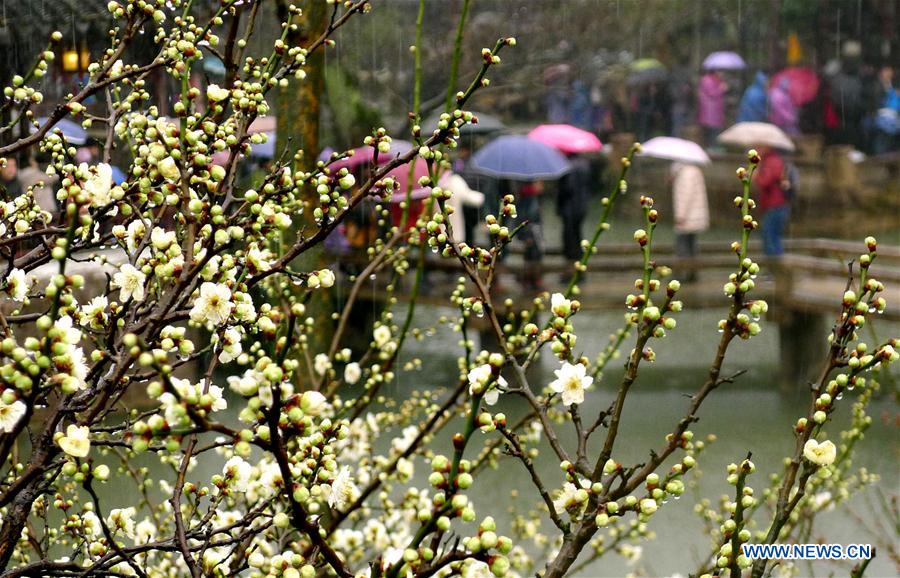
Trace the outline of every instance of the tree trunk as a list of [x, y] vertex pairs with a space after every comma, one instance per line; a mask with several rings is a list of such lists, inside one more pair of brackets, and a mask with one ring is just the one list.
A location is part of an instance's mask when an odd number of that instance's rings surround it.
[[[319, 140], [322, 96], [324, 91], [324, 52], [327, 48], [323, 47], [308, 56], [304, 68], [307, 77], [302, 80], [293, 80], [287, 89], [279, 89], [276, 102], [277, 125], [275, 154], [276, 160], [286, 148], [292, 153], [301, 148], [304, 154], [294, 165], [293, 170], [308, 171], [314, 169], [321, 147]], [[315, 319], [316, 331], [308, 336], [307, 345], [313, 354], [326, 351], [332, 337], [334, 325], [331, 315], [333, 307], [325, 292], [315, 294], [307, 304], [307, 316]], [[308, 46], [327, 30], [329, 7], [324, 1], [302, 3], [303, 17], [296, 31], [289, 38], [291, 45]], [[303, 193], [304, 213], [294, 218], [294, 234], [311, 235], [318, 227], [313, 216], [314, 209], [318, 202], [318, 196], [313, 187], [306, 187]], [[313, 271], [324, 267], [326, 263], [322, 244], [318, 244], [298, 257], [291, 266], [297, 271]], [[287, 20], [287, 0], [279, 0], [278, 7], [279, 20]], [[301, 376], [306, 376], [307, 372], [297, 372]]]

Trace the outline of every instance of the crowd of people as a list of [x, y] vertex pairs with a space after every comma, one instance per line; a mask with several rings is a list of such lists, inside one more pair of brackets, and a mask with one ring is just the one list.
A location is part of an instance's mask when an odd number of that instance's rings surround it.
[[691, 126], [699, 127], [703, 144], [709, 147], [716, 146], [715, 136], [732, 123], [744, 121], [772, 122], [791, 136], [820, 134], [825, 145], [849, 145], [866, 154], [877, 155], [899, 150], [900, 100], [892, 66], [873, 67], [851, 57], [842, 61], [833, 60], [819, 70], [808, 66], [791, 66], [775, 71], [726, 70], [708, 69], [695, 81], [689, 72], [681, 69], [665, 70], [660, 62], [658, 74], [632, 74], [634, 82], [618, 77], [591, 85], [584, 80], [555, 77], [548, 81], [544, 106], [549, 122], [564, 122], [595, 132], [603, 138], [615, 133], [632, 132], [640, 142], [658, 135], [687, 136]]

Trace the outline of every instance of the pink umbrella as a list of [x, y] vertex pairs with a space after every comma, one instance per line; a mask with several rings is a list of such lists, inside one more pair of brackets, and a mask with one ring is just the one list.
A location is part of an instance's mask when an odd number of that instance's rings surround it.
[[[336, 161], [330, 165], [333, 170], [338, 170], [345, 167], [351, 170], [362, 165], [371, 163], [375, 157], [375, 148], [368, 146], [355, 148], [353, 156]], [[392, 140], [389, 153], [378, 153], [378, 163], [383, 164], [388, 162], [397, 156], [405, 153], [412, 149], [412, 143], [402, 140]]]
[[256, 117], [248, 128], [248, 133], [252, 134], [264, 132], [273, 132], [276, 130], [277, 120], [276, 116], [267, 116], [263, 117]]
[[785, 69], [773, 76], [770, 82], [770, 86], [778, 86], [782, 80], [786, 80], [788, 84], [787, 88], [792, 100], [794, 104], [799, 106], [807, 103], [814, 99], [818, 91], [820, 80], [814, 70], [806, 67], [790, 67]]
[[599, 139], [592, 133], [568, 124], [545, 124], [537, 127], [528, 133], [529, 138], [555, 148], [565, 154], [595, 152], [601, 150], [602, 145]]

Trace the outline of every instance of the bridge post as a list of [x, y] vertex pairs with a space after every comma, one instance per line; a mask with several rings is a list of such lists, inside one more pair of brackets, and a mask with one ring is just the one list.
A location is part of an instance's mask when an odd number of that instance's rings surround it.
[[789, 265], [782, 261], [775, 264], [773, 268], [775, 276], [774, 313], [773, 317], [779, 328], [779, 384], [782, 390], [787, 391], [795, 390], [799, 386], [804, 388], [819, 364], [827, 337], [825, 316], [820, 312], [805, 309], [793, 298], [794, 290], [794, 275]]
[[779, 329], [780, 357], [780, 385], [785, 391], [795, 389], [799, 386], [805, 389], [808, 381], [812, 378], [822, 359], [822, 353], [825, 349], [827, 335], [825, 317], [820, 313], [812, 313], [805, 311], [788, 311], [780, 314]]

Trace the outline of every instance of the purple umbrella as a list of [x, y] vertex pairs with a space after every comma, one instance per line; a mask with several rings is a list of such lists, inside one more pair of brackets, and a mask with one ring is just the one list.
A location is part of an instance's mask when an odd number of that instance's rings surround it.
[[709, 70], [742, 70], [746, 68], [746, 63], [740, 55], [731, 51], [718, 51], [709, 54], [703, 62], [703, 68]]
[[523, 135], [504, 135], [495, 139], [480, 149], [474, 154], [470, 163], [470, 168], [477, 173], [496, 178], [525, 181], [550, 180], [559, 178], [570, 170], [571, 166], [565, 156], [554, 148]]
[[272, 159], [275, 155], [275, 145], [276, 137], [274, 132], [268, 132], [266, 142], [257, 144], [251, 145], [251, 156], [263, 159]]

